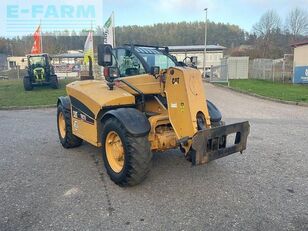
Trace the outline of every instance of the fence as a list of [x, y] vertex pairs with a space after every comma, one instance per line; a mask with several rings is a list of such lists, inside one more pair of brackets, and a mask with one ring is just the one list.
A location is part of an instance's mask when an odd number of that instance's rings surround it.
[[222, 59], [221, 60], [221, 65], [213, 66], [211, 66], [210, 73], [206, 73], [207, 77], [209, 74], [209, 81], [215, 83], [227, 83], [229, 86], [228, 71], [228, 65], [227, 60], [228, 59], [224, 58]]
[[249, 60], [249, 57], [247, 56], [243, 56], [245, 57], [228, 57], [227, 61], [228, 67], [228, 78], [231, 79], [248, 79]]
[[271, 81], [275, 82], [290, 83], [292, 82], [293, 72], [293, 59], [292, 55], [284, 55], [284, 58], [272, 60], [273, 59], [255, 59], [250, 61], [249, 66], [249, 78], [252, 79], [259, 79]]
[[27, 73], [25, 69], [20, 69], [18, 65], [16, 69], [4, 70], [0, 71], [0, 79], [7, 79], [11, 80], [12, 79], [22, 79]]
[[248, 75], [249, 57], [227, 57], [229, 58], [225, 58], [221, 59], [221, 61], [220, 65], [215, 66], [211, 66], [210, 73], [207, 73], [207, 76], [209, 76], [209, 81], [212, 82], [221, 83], [225, 83], [229, 84], [229, 80], [232, 79], [248, 79]]
[[[78, 64], [53, 64], [56, 75], [60, 78], [80, 77], [81, 73], [85, 73], [85, 71], [88, 75], [89, 66], [88, 65]], [[93, 72], [94, 78], [100, 78], [101, 76], [101, 68], [97, 64], [93, 64]]]
[[8, 79], [8, 69], [7, 71], [8, 67], [7, 65], [0, 65], [0, 79]]

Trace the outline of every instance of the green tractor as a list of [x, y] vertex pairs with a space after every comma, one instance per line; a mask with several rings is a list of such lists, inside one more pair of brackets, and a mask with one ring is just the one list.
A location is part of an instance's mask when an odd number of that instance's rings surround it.
[[55, 75], [54, 69], [50, 62], [51, 60], [50, 56], [48, 54], [44, 53], [42, 54], [33, 54], [27, 55], [27, 60], [28, 64], [27, 71], [27, 76], [24, 76], [23, 81], [24, 88], [27, 92], [32, 90], [34, 86], [43, 85], [48, 85], [52, 87], [50, 88], [57, 89], [58, 87], [58, 80], [57, 75]]

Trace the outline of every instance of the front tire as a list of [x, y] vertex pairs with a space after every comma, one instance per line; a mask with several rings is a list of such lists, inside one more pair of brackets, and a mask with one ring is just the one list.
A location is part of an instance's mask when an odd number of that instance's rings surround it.
[[62, 104], [59, 104], [57, 110], [57, 122], [58, 132], [59, 138], [61, 143], [64, 148], [70, 148], [77, 147], [81, 145], [83, 140], [72, 133], [71, 116], [71, 111], [65, 108], [64, 108]]
[[31, 78], [28, 76], [24, 76], [23, 81], [23, 83], [25, 91], [29, 91], [33, 90], [33, 84], [32, 86]]
[[50, 84], [51, 88], [56, 89], [58, 89], [59, 86], [58, 81], [57, 75], [51, 75], [50, 78]]
[[[225, 122], [221, 120], [222, 118], [221, 112], [219, 110], [211, 101], [207, 100], [206, 101], [206, 102], [209, 114], [210, 115], [211, 125], [212, 128], [223, 126], [225, 125]], [[196, 151], [191, 148], [185, 156], [185, 159], [190, 162], [192, 162], [193, 159]], [[183, 148], [182, 152], [185, 152]]]
[[150, 168], [152, 157], [152, 153], [150, 149], [150, 144], [146, 136], [139, 137], [135, 137], [130, 134], [118, 119], [114, 118], [109, 118], [105, 123], [103, 128], [102, 139], [102, 155], [104, 163], [106, 170], [112, 181], [121, 186], [131, 186], [139, 184], [143, 181], [150, 170]]

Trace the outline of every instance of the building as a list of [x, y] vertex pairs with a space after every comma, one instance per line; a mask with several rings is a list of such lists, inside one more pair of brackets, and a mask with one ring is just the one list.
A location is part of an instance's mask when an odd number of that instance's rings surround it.
[[55, 64], [71, 64], [82, 63], [84, 56], [85, 55], [81, 52], [70, 52], [66, 53], [53, 55], [51, 55], [52, 59], [52, 63]]
[[[176, 57], [178, 61], [182, 61], [187, 57], [192, 57], [196, 62], [195, 64], [199, 70], [204, 68], [204, 45], [191, 45], [189, 46], [169, 46], [169, 52]], [[212, 66], [216, 66], [221, 64], [221, 60], [223, 57], [223, 51], [227, 48], [219, 45], [207, 45], [206, 48], [206, 68], [208, 69]]]
[[308, 40], [302, 42], [293, 44], [294, 50], [293, 73], [293, 83], [304, 83], [308, 84]]
[[7, 65], [9, 70], [13, 69], [17, 69], [18, 66], [19, 68], [20, 69], [25, 69], [27, 65], [27, 57], [25, 56], [9, 56], [11, 57], [7, 57]]

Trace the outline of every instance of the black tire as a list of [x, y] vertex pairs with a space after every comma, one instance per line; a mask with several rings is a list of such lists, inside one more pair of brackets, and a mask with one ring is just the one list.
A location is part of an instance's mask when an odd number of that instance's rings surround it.
[[59, 85], [58, 84], [58, 80], [57, 75], [51, 75], [50, 78], [50, 84], [51, 88], [56, 89], [58, 89]]
[[[59, 104], [57, 108], [57, 125], [60, 142], [64, 148], [70, 148], [77, 147], [81, 145], [83, 141], [82, 139], [76, 136], [72, 133], [71, 118], [71, 111], [65, 108], [64, 108], [62, 104]], [[65, 122], [65, 133], [64, 137], [62, 137], [60, 132], [59, 125], [59, 117], [61, 113], [63, 114]]]
[[[225, 125], [224, 121], [221, 120], [222, 118], [221, 114], [219, 110], [213, 103], [208, 100], [206, 102], [211, 119], [211, 126], [212, 128], [221, 126]], [[191, 148], [185, 156], [185, 159], [190, 162], [192, 162], [193, 156], [195, 155], [195, 151]], [[181, 151], [184, 152], [184, 149]]]
[[206, 99], [206, 103], [208, 110], [209, 114], [211, 118], [211, 123], [216, 123], [216, 124], [220, 122], [222, 118], [221, 112], [219, 110], [211, 101], [207, 100]]
[[[118, 119], [114, 118], [110, 118], [104, 123], [102, 135], [102, 155], [105, 167], [109, 176], [112, 181], [121, 186], [131, 186], [139, 184], [143, 181], [150, 170], [151, 162], [152, 158], [152, 154], [147, 136], [137, 137], [132, 136], [121, 123]], [[123, 146], [124, 152], [124, 162], [122, 170], [118, 173], [113, 170], [110, 165], [107, 158], [106, 149], [105, 145], [107, 136], [111, 131], [116, 132], [120, 138]]]
[[33, 86], [31, 80], [32, 79], [28, 76], [25, 76], [23, 79], [23, 83], [25, 91], [29, 91], [33, 90]]
[[192, 162], [193, 157], [195, 154], [195, 150], [194, 150], [191, 148], [185, 156], [185, 158], [188, 162]]

